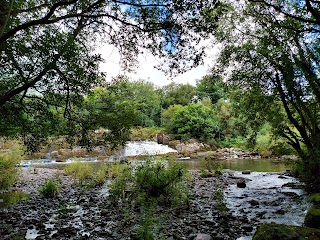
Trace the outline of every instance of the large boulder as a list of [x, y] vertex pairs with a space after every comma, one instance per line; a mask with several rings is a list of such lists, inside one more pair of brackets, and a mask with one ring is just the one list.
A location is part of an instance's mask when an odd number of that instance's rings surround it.
[[307, 213], [305, 217], [304, 223], [306, 227], [315, 228], [316, 228], [320, 229], [320, 209], [314, 208], [310, 208]]
[[304, 227], [292, 226], [285, 225], [279, 224], [272, 223], [268, 224], [264, 224], [258, 227], [257, 231], [254, 235], [253, 240], [304, 240], [308, 239], [311, 240], [320, 240], [320, 230], [318, 229]]

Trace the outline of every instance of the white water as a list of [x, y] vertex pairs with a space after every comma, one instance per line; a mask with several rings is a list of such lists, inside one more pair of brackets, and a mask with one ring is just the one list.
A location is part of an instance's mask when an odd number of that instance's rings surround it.
[[[299, 183], [296, 179], [288, 176], [283, 176], [278, 173], [273, 173], [253, 172], [249, 175], [243, 175], [240, 171], [235, 171], [233, 176], [245, 178], [246, 184], [246, 188], [239, 188], [234, 184], [229, 186], [224, 193], [227, 205], [227, 206], [235, 216], [246, 216], [251, 220], [260, 223], [269, 223], [274, 222], [280, 224], [292, 225], [299, 226], [303, 225], [304, 219], [308, 208], [310, 207], [306, 200], [306, 193], [301, 189], [294, 189], [290, 187], [286, 187], [285, 184], [290, 183]], [[252, 236], [242, 236], [244, 237], [237, 240], [252, 239]], [[256, 202], [256, 204], [251, 204], [252, 200]]]
[[115, 160], [124, 158], [130, 156], [154, 155], [157, 155], [171, 153], [177, 152], [177, 150], [171, 148], [166, 145], [158, 144], [157, 142], [149, 141], [129, 141], [131, 142], [127, 142], [123, 149], [119, 151], [113, 156], [112, 156], [108, 159], [113, 160]]

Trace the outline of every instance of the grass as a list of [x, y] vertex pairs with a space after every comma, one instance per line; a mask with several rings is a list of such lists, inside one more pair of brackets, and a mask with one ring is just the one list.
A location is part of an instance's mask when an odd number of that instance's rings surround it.
[[55, 196], [57, 194], [60, 187], [60, 186], [59, 182], [55, 179], [47, 179], [49, 180], [45, 181], [43, 185], [38, 189], [39, 193], [43, 195], [43, 196], [47, 198], [51, 198]]
[[80, 161], [76, 161], [76, 162], [69, 164], [64, 170], [64, 174], [72, 176], [76, 184], [83, 186], [93, 187], [98, 185], [102, 185], [105, 182], [107, 174], [108, 169], [106, 164], [101, 163], [97, 164], [81, 162]]
[[308, 202], [310, 202], [317, 206], [320, 206], [320, 194], [318, 193], [316, 193], [311, 195], [307, 198]]
[[22, 192], [20, 191], [15, 191], [11, 192], [1, 193], [0, 196], [1, 201], [0, 202], [0, 208], [6, 208], [15, 203], [21, 200], [28, 200], [30, 199], [30, 195]]
[[22, 158], [22, 151], [20, 146], [17, 142], [14, 144], [10, 145], [11, 149], [9, 150], [0, 152], [0, 190], [5, 190], [10, 188], [17, 181], [19, 174], [18, 167], [17, 169], [16, 165], [19, 164]]

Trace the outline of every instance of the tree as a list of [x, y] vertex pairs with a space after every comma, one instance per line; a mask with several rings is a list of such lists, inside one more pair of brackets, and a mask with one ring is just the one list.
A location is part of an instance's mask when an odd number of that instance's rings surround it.
[[64, 117], [72, 121], [74, 117], [73, 107], [83, 101], [83, 97], [96, 87], [102, 84], [104, 80], [104, 74], [99, 71], [99, 64], [102, 60], [100, 54], [94, 51], [97, 44], [103, 42], [115, 46], [121, 52], [123, 69], [131, 70], [137, 63], [137, 56], [142, 52], [147, 50], [156, 55], [168, 60], [168, 69], [175, 73], [201, 62], [201, 55], [205, 52], [197, 44], [201, 37], [197, 28], [197, 23], [202, 20], [200, 14], [206, 4], [215, 4], [215, 1], [197, 1], [193, 0], [183, 1], [152, 0], [148, 1], [114, 0], [55, 0], [42, 2], [30, 0], [5, 0], [1, 2], [0, 11], [0, 96], [1, 123], [9, 128], [1, 130], [1, 135], [20, 135], [36, 137], [38, 132], [45, 137], [49, 134], [48, 128], [54, 129], [54, 125], [49, 126], [37, 120], [38, 131], [32, 126], [25, 126], [26, 119], [31, 122], [39, 116], [52, 115], [52, 111], [60, 114], [60, 107]]
[[[301, 157], [304, 176], [309, 183], [313, 183], [313, 188], [319, 186], [320, 179], [319, 175], [320, 169], [320, 120], [319, 116], [320, 84], [319, 74], [320, 52], [320, 32], [319, 17], [320, 1], [307, 1], [251, 1], [233, 4], [229, 9], [234, 9], [222, 18], [216, 36], [225, 45], [215, 69], [224, 69], [229, 73], [230, 81], [239, 86], [245, 91], [251, 91], [259, 88], [259, 93], [272, 98], [277, 102], [281, 102], [288, 121], [284, 121], [277, 117], [270, 118], [278, 133], [285, 138]], [[281, 112], [275, 113], [274, 111], [266, 112], [260, 114], [275, 114], [281, 116]]]
[[201, 79], [197, 81], [196, 87], [197, 95], [200, 99], [209, 98], [213, 104], [217, 103], [219, 99], [225, 97], [226, 86], [224, 82], [223, 81], [221, 76], [210, 75], [206, 75]]
[[137, 115], [138, 120], [134, 124], [135, 126], [150, 127], [155, 126], [160, 124], [160, 115], [161, 111], [160, 104], [160, 97], [157, 93], [154, 84], [143, 80], [134, 81], [130, 81], [130, 79], [125, 76], [119, 76], [114, 78], [112, 82], [108, 85], [107, 89], [116, 93], [119, 101], [129, 101], [135, 106], [135, 110], [138, 116]]
[[192, 102], [192, 101], [196, 94], [195, 87], [189, 84], [178, 84], [173, 82], [161, 88], [162, 102], [162, 107], [163, 109], [167, 109], [170, 105], [183, 105], [183, 106], [187, 105]]
[[182, 139], [186, 140], [187, 139], [194, 138], [199, 139], [205, 141], [209, 141], [217, 137], [220, 130], [220, 126], [218, 120], [214, 114], [213, 110], [201, 104], [198, 103], [194, 104], [190, 104], [182, 107], [178, 107], [179, 105], [175, 107], [176, 111], [173, 115], [172, 123], [168, 125], [172, 127], [169, 129], [178, 139]]

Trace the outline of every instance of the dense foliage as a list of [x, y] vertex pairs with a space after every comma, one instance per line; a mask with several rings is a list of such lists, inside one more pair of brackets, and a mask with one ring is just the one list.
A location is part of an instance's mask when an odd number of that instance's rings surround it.
[[241, 2], [230, 2], [229, 10], [220, 21], [215, 35], [219, 41], [223, 43], [224, 48], [214, 69], [216, 73], [227, 73], [229, 77], [229, 83], [236, 85], [246, 102], [251, 103], [247, 111], [252, 127], [263, 124], [263, 121], [268, 120], [271, 124], [275, 133], [285, 138], [290, 145], [298, 152], [302, 159], [302, 172], [309, 182], [320, 182], [319, 174], [320, 170], [320, 148], [319, 87], [320, 37], [319, 33], [320, 19], [320, 1], [248, 1]]
[[[122, 67], [127, 70], [131, 70], [138, 64], [137, 59], [140, 53], [148, 51], [162, 59], [167, 64], [160, 63], [164, 71], [174, 74], [201, 63], [201, 57], [204, 53], [203, 48], [198, 44], [204, 34], [199, 34], [198, 24], [202, 21], [201, 14], [205, 6], [215, 5], [216, 1], [169, 1], [165, 0], [157, 1], [134, 1], [78, 0], [66, 1], [58, 0], [46, 1], [22, 0], [16, 1], [6, 0], [1, 2], [0, 11], [0, 128], [1, 136], [22, 136], [30, 150], [37, 150], [37, 146], [49, 136], [66, 129], [59, 126], [62, 117], [70, 123], [69, 130], [62, 133], [70, 136], [75, 133], [82, 133], [87, 134], [90, 120], [84, 120], [85, 114], [80, 119], [78, 108], [82, 105], [84, 96], [90, 93], [95, 87], [104, 85], [104, 73], [100, 72], [99, 65], [102, 61], [100, 54], [96, 47], [106, 43], [114, 46], [120, 52]], [[152, 125], [152, 121], [144, 124]], [[76, 138], [86, 138], [84, 135]], [[77, 130], [71, 132], [72, 127]]]

